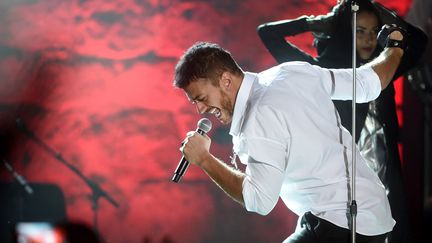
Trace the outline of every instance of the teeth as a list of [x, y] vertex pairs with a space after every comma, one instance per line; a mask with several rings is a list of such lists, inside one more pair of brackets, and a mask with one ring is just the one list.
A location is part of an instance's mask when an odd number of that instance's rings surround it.
[[221, 114], [221, 111], [218, 109], [215, 115], [216, 115], [217, 118], [220, 118]]
[[220, 109], [216, 108], [213, 108], [209, 113], [213, 114], [217, 117], [215, 118], [220, 118], [221, 114], [221, 113]]

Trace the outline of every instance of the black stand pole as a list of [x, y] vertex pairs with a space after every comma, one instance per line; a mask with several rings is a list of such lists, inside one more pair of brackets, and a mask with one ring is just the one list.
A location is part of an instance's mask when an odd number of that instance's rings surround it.
[[14, 176], [16, 180], [25, 190], [29, 195], [33, 194], [33, 190], [32, 188], [27, 182], [24, 177], [19, 174], [13, 167], [13, 166], [4, 159], [3, 158], [3, 162], [8, 171]]
[[71, 170], [83, 180], [88, 186], [92, 190], [91, 199], [92, 204], [92, 208], [94, 212], [94, 219], [93, 221], [96, 234], [98, 234], [97, 215], [99, 207], [98, 202], [100, 197], [103, 197], [115, 207], [119, 207], [118, 203], [113, 199], [95, 182], [91, 180], [85, 176], [74, 166], [70, 163], [66, 161], [60, 153], [55, 151], [45, 143], [38, 137], [26, 127], [25, 123], [20, 119], [18, 118], [16, 122], [18, 129], [26, 135], [50, 154], [60, 162], [62, 163]]
[[357, 12], [359, 8], [355, 1], [352, 1], [352, 7], [351, 5], [352, 13], [352, 21], [353, 49], [352, 59], [353, 79], [353, 88], [352, 111], [352, 162], [351, 185], [351, 202], [349, 210], [350, 214], [351, 234], [351, 242], [354, 243], [356, 242], [356, 219], [357, 213], [356, 192], [356, 132], [356, 66], [357, 68], [356, 59], [356, 34], [357, 16]]

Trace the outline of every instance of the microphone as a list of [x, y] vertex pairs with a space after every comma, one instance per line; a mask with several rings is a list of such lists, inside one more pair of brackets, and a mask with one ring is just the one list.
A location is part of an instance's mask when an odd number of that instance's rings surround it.
[[[185, 158], [183, 155], [174, 173], [174, 175], [172, 179], [173, 182], [179, 182], [181, 178], [185, 173], [189, 165], [189, 163]], [[196, 130], [198, 133], [202, 135], [210, 131], [212, 127], [212, 124], [210, 120], [206, 118], [203, 118], [198, 121]]]

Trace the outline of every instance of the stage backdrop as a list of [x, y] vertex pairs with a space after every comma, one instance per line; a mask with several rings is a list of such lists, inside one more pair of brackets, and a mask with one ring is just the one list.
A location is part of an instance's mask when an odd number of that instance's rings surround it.
[[[293, 232], [297, 217], [279, 202], [267, 218], [247, 212], [223, 193], [198, 168], [190, 167], [187, 174], [178, 185], [170, 181], [181, 155], [178, 148], [187, 131], [194, 130], [200, 117], [181, 91], [172, 88], [173, 68], [184, 50], [197, 41], [216, 42], [229, 50], [245, 70], [257, 72], [276, 64], [257, 37], [256, 28], [261, 23], [300, 16], [326, 14], [336, 0], [277, 0], [255, 1], [202, 0], [186, 1], [175, 0], [155, 1], [137, 0], [133, 1], [79, 0], [1, 0], [0, 5], [0, 108], [1, 161], [6, 160], [31, 183], [54, 185], [63, 191], [67, 218], [72, 221], [83, 222], [96, 229], [107, 242], [280, 242]], [[227, 134], [229, 127], [222, 126], [212, 118], [214, 129], [209, 133], [213, 140], [211, 152], [228, 162], [231, 151], [231, 138]], [[381, 3], [403, 15], [407, 12], [411, 0], [382, 0]], [[300, 48], [311, 51], [311, 35], [302, 35], [294, 39]], [[0, 172], [2, 182], [13, 182], [13, 177], [2, 164]]]

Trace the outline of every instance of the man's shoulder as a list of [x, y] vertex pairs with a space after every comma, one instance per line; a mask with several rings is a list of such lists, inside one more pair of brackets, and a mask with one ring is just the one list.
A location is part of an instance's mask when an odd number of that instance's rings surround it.
[[281, 66], [283, 68], [298, 68], [309, 67], [313, 66], [313, 65], [307, 62], [303, 61], [292, 61], [288, 62], [285, 62], [280, 64], [279, 66]]
[[302, 72], [306, 72], [309, 70], [314, 68], [314, 65], [311, 64], [307, 62], [301, 61], [288, 61], [290, 62], [285, 62], [280, 64], [276, 66], [274, 66], [259, 73], [259, 76], [262, 77], [271, 76], [275, 76], [276, 74], [280, 74], [286, 72], [295, 71]]
[[306, 62], [298, 61], [292, 61], [283, 63], [261, 72], [258, 75], [258, 82], [260, 86], [267, 87], [271, 86], [276, 89], [286, 87], [286, 85], [290, 85], [292, 83], [302, 83], [306, 81], [314, 80], [321, 75], [320, 67], [310, 64]]

